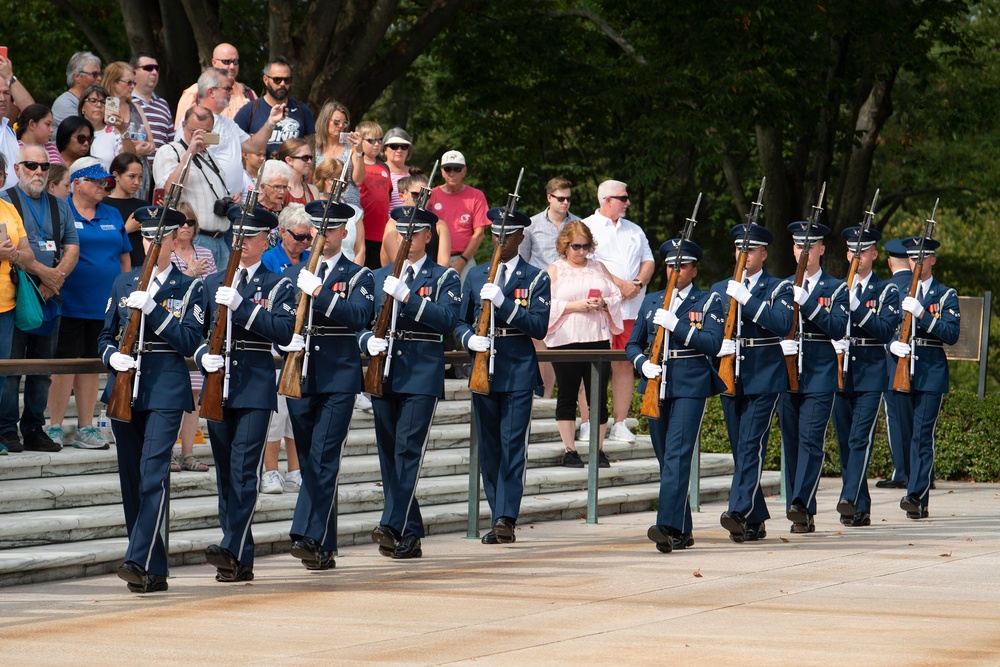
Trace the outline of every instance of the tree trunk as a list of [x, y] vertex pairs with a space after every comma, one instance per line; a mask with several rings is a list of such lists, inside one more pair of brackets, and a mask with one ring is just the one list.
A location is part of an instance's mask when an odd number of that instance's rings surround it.
[[790, 193], [788, 174], [782, 155], [783, 147], [783, 137], [780, 129], [768, 126], [756, 125], [757, 145], [762, 171], [767, 180], [764, 195], [765, 206], [759, 223], [767, 227], [774, 234], [774, 239], [768, 250], [767, 270], [773, 275], [783, 277], [794, 273], [794, 262], [791, 252], [791, 238], [786, 226], [791, 222]]

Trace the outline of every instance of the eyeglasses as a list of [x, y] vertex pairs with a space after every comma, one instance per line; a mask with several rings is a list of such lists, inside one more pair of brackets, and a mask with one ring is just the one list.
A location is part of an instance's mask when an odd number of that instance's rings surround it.
[[399, 151], [408, 149], [410, 145], [402, 144], [388, 144], [384, 146], [388, 150]]
[[286, 233], [292, 237], [296, 241], [300, 242], [304, 242], [310, 240], [311, 236], [309, 233], [301, 234], [296, 234], [290, 230], [286, 229]]
[[611, 196], [607, 196], [606, 199], [614, 199], [619, 201], [623, 203], [626, 203], [630, 201], [628, 195], [613, 195]]
[[416, 191], [408, 191], [408, 195], [409, 193], [414, 199], [418, 198], [421, 194], [420, 190]]
[[84, 100], [87, 103], [97, 106], [106, 106], [106, 99], [89, 97]]
[[460, 172], [465, 168], [460, 166], [446, 166], [441, 168], [447, 173], [453, 173]]
[[350, 124], [349, 121], [337, 119], [334, 119], [331, 121], [334, 126], [342, 128], [345, 130], [349, 127]]
[[224, 90], [228, 92], [232, 92], [234, 88], [234, 86], [230, 85], [228, 86], [218, 86], [214, 89], [219, 89]]
[[198, 224], [197, 221], [190, 219], [186, 219], [180, 223], [181, 228], [182, 227], [194, 227]]
[[158, 64], [148, 64], [146, 65], [142, 65], [137, 67], [137, 68], [148, 72], [152, 72], [159, 71], [160, 68]]
[[92, 136], [84, 134], [79, 134], [75, 136], [76, 141], [81, 144], [90, 144], [92, 141]]
[[575, 251], [589, 251], [593, 247], [589, 244], [570, 244], [570, 248]]
[[226, 66], [238, 66], [240, 62], [239, 59], [218, 59], [219, 62]]
[[275, 83], [280, 85], [285, 84], [291, 84], [293, 78], [292, 76], [280, 77], [275, 77], [268, 75], [268, 78]]
[[548, 195], [560, 203], [570, 202], [573, 198], [570, 196], [560, 197], [562, 196]]
[[366, 138], [365, 141], [366, 141], [373, 145], [377, 145], [382, 143], [382, 138]]
[[132, 79], [134, 80], [121, 80], [120, 83], [122, 83], [130, 87], [134, 87], [136, 84], [136, 80]]
[[43, 163], [34, 161], [23, 161], [15, 164], [21, 164], [25, 168], [30, 171], [35, 171], [40, 169], [43, 172], [48, 172], [51, 165], [47, 162]]
[[308, 162], [313, 160], [313, 156], [308, 154], [304, 155], [295, 155], [289, 156], [289, 159], [300, 160], [304, 162]]
[[78, 71], [79, 74], [83, 74], [91, 76], [93, 78], [98, 79], [103, 76], [103, 71], [90, 72], [92, 71]]
[[265, 183], [261, 185], [263, 185], [277, 191], [282, 192], [288, 192], [290, 188], [286, 185], [273, 185]]
[[106, 192], [111, 192], [114, 190], [115, 184], [113, 179], [104, 178], [98, 179], [82, 177], [81, 180], [92, 183], [96, 185], [102, 186]]

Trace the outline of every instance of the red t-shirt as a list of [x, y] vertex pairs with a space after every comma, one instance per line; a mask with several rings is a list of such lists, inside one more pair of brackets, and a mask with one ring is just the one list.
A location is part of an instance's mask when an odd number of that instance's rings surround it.
[[483, 191], [467, 185], [462, 191], [456, 194], [449, 194], [442, 191], [439, 186], [432, 189], [427, 208], [447, 224], [451, 235], [451, 250], [453, 255], [464, 252], [473, 234], [474, 228], [492, 225], [486, 214], [489, 207]]
[[392, 183], [389, 171], [386, 165], [381, 162], [374, 165], [365, 165], [365, 180], [359, 185], [360, 195], [360, 203], [364, 213], [365, 240], [381, 243], [385, 226], [389, 218], [390, 204], [390, 195], [392, 188]]

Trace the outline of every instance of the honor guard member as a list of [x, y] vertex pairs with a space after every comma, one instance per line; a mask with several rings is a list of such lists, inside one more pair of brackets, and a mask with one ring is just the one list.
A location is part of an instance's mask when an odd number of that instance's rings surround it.
[[[778, 398], [789, 386], [780, 342], [790, 329], [792, 321], [792, 291], [790, 282], [770, 276], [762, 267], [767, 255], [767, 246], [774, 238], [766, 227], [754, 224], [749, 231], [749, 244], [744, 281], [724, 280], [713, 285], [711, 291], [719, 295], [727, 308], [731, 297], [741, 304], [741, 315], [738, 352], [740, 373], [736, 380], [735, 396], [721, 396], [722, 408], [735, 461], [728, 510], [721, 515], [721, 523], [734, 542], [755, 541], [766, 537], [765, 521], [770, 517], [761, 488], [761, 479], [771, 424]], [[730, 233], [737, 247], [737, 259], [744, 234], [745, 223], [732, 228]], [[726, 339], [717, 356], [733, 354], [736, 349], [735, 341]]]
[[[183, 214], [168, 209], [158, 261], [146, 290], [136, 290], [141, 267], [119, 276], [114, 282], [99, 343], [102, 360], [112, 371], [101, 401], [108, 403], [118, 372], [136, 369], [131, 422], [112, 420], [112, 428], [117, 444], [119, 473], [128, 538], [125, 562], [118, 568], [118, 576], [127, 582], [129, 591], [140, 593], [167, 590], [167, 554], [159, 532], [164, 515], [171, 454], [184, 413], [194, 410], [189, 371], [184, 358], [193, 354], [201, 341], [206, 308], [202, 281], [183, 274], [170, 263], [173, 244], [172, 233], [184, 218]], [[118, 352], [118, 340], [132, 309], [140, 310], [142, 318], [138, 348], [134, 355]], [[162, 213], [162, 207], [143, 207], [134, 212], [135, 219], [140, 222], [146, 253], [150, 251]]]
[[[886, 349], [888, 375], [887, 388], [883, 393], [883, 403], [886, 422], [888, 443], [893, 464], [893, 471], [890, 478], [876, 482], [876, 487], [883, 488], [906, 489], [909, 472], [909, 442], [911, 438], [913, 421], [912, 404], [905, 400], [897, 400], [898, 394], [891, 389], [896, 363], [896, 357]], [[907, 295], [912, 279], [912, 272], [906, 249], [900, 240], [894, 239], [886, 242], [884, 248], [888, 256], [887, 262], [892, 274], [888, 281], [897, 286], [900, 301]]]
[[844, 229], [841, 234], [848, 244], [847, 261], [851, 263], [856, 254], [859, 259], [854, 285], [849, 292], [850, 323], [847, 337], [834, 343], [834, 347], [848, 356], [848, 365], [844, 375], [843, 390], [836, 396], [833, 414], [841, 461], [842, 489], [837, 508], [844, 526], [870, 526], [871, 501], [867, 481], [867, 473], [882, 393], [887, 389], [887, 365], [884, 345], [891, 341], [900, 320], [899, 291], [894, 283], [880, 279], [871, 269], [878, 255], [876, 244], [882, 233], [869, 228], [863, 235], [860, 225]]
[[451, 336], [458, 319], [461, 302], [461, 287], [458, 273], [454, 269], [436, 264], [424, 251], [431, 237], [430, 227], [437, 223], [437, 216], [427, 210], [404, 206], [390, 211], [400, 235], [406, 234], [408, 223], [413, 225], [411, 247], [400, 278], [392, 276], [393, 264], [383, 267], [374, 272], [377, 303], [383, 303], [385, 294], [393, 297], [382, 307], [393, 307], [394, 316], [388, 341], [366, 330], [357, 338], [361, 348], [373, 356], [387, 350], [386, 367], [389, 376], [384, 378], [382, 397], [371, 396], [384, 496], [384, 508], [379, 524], [372, 533], [372, 540], [379, 545], [379, 554], [398, 559], [422, 557], [421, 540], [425, 531], [415, 491], [437, 401], [444, 396], [444, 336]]
[[[227, 213], [236, 233], [242, 219], [244, 235], [240, 264], [232, 285], [224, 285], [225, 272], [216, 272], [204, 280], [210, 318], [220, 305], [227, 308], [227, 319], [213, 324], [227, 328], [227, 348], [222, 355], [210, 355], [208, 343], [202, 344], [195, 353], [195, 360], [204, 373], [224, 373], [222, 421], [209, 421], [208, 426], [216, 473], [219, 498], [219, 517], [224, 539], [206, 550], [207, 561], [217, 568], [216, 580], [222, 582], [253, 581], [254, 543], [251, 524], [259, 490], [258, 481], [268, 424], [277, 402], [272, 345], [287, 346], [293, 337], [297, 291], [289, 279], [267, 269], [261, 262], [261, 255], [267, 247], [267, 235], [277, 224], [276, 216], [259, 206], [244, 219], [242, 206], [232, 206]], [[211, 339], [210, 322], [206, 320], [205, 335]]]
[[[295, 352], [299, 344], [304, 347], [302, 399], [288, 399], [288, 411], [301, 465], [302, 481], [290, 532], [293, 541], [291, 553], [312, 571], [335, 568], [333, 553], [337, 545], [336, 503], [339, 469], [353, 411], [355, 395], [362, 391], [361, 357], [355, 335], [369, 325], [374, 311], [372, 271], [347, 260], [340, 247], [347, 234], [346, 223], [354, 214], [354, 209], [348, 204], [331, 203], [323, 252], [315, 275], [307, 270], [305, 261], [290, 267], [283, 273], [311, 298], [304, 339], [286, 347]], [[318, 200], [305, 205], [316, 228], [321, 226], [327, 202]]]
[[[896, 401], [906, 406], [899, 414], [912, 411], [912, 433], [909, 442], [910, 471], [906, 494], [899, 503], [909, 519], [927, 518], [930, 487], [933, 481], [935, 448], [935, 431], [943, 396], [949, 389], [949, 370], [943, 345], [953, 345], [958, 341], [960, 330], [960, 314], [957, 293], [934, 279], [932, 273], [936, 260], [935, 249], [941, 245], [939, 241], [928, 238], [924, 240], [924, 258], [916, 297], [906, 296], [901, 303], [901, 310], [912, 315], [914, 330], [909, 345], [895, 339], [890, 345], [890, 352], [898, 358], [912, 354], [911, 392], [896, 392]], [[901, 239], [915, 269], [915, 260], [919, 254], [921, 236]]]
[[820, 268], [820, 260], [825, 251], [824, 237], [830, 230], [826, 225], [804, 222], [792, 222], [787, 228], [793, 235], [794, 253], [797, 262], [808, 237], [810, 244], [804, 281], [801, 287], [793, 285], [793, 299], [799, 306], [799, 322], [795, 323], [797, 339], [782, 340], [780, 345], [785, 357], [801, 355], [798, 392], [784, 391], [779, 399], [778, 412], [785, 466], [784, 481], [787, 519], [792, 522], [791, 533], [811, 533], [815, 531], [816, 495], [825, 459], [824, 437], [831, 415], [838, 384], [838, 359], [832, 341], [843, 339], [848, 322], [846, 283], [831, 276]]
[[[693, 546], [691, 510], [688, 493], [692, 462], [708, 397], [724, 392], [725, 386], [711, 362], [721, 347], [724, 329], [723, 304], [719, 294], [703, 292], [693, 283], [702, 255], [700, 247], [693, 242], [674, 239], [662, 244], [659, 251], [665, 264], [668, 281], [679, 255], [680, 273], [676, 283], [677, 293], [668, 309], [663, 308], [664, 290], [647, 295], [640, 308], [632, 334], [625, 350], [629, 361], [642, 375], [638, 389], [640, 396], [645, 392], [647, 382], [660, 377], [666, 367], [665, 384], [660, 419], [648, 419], [651, 440], [660, 468], [660, 488], [656, 524], [648, 528], [647, 535], [661, 553]], [[664, 365], [652, 363], [647, 355], [659, 327], [665, 328]]]
[[[480, 265], [470, 270], [463, 289], [460, 320], [455, 331], [462, 345], [473, 354], [494, 354], [488, 395], [473, 393], [481, 472], [485, 494], [491, 510], [491, 529], [482, 539], [483, 544], [512, 543], [523, 493], [534, 391], [542, 382], [533, 341], [544, 339], [548, 328], [551, 284], [547, 272], [529, 264], [519, 256], [519, 247], [524, 238], [524, 229], [533, 223], [527, 215], [515, 210], [507, 218], [504, 227], [506, 234], [495, 284], [488, 282], [490, 265]], [[490, 300], [493, 311], [493, 338], [475, 335], [484, 300]], [[499, 243], [504, 208], [492, 208], [486, 214], [491, 221], [494, 245]]]

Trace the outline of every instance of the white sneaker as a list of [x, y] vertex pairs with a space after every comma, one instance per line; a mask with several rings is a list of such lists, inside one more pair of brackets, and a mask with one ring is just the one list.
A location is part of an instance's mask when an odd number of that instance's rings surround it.
[[635, 436], [628, 428], [624, 422], [618, 422], [613, 424], [608, 439], [632, 443], [636, 442]]
[[585, 442], [589, 442], [590, 438], [590, 421], [585, 421], [580, 424], [579, 430], [579, 435], [577, 439]]
[[372, 409], [372, 402], [364, 393], [360, 393], [356, 395], [354, 406], [355, 409], [365, 411]]
[[282, 494], [284, 490], [282, 477], [279, 471], [275, 470], [268, 471], [265, 471], [262, 477], [261, 492], [267, 494]]
[[291, 493], [298, 493], [301, 487], [302, 478], [300, 470], [296, 470], [287, 472], [283, 484], [284, 491]]
[[64, 446], [65, 432], [61, 425], [51, 425], [44, 430], [50, 439], [61, 446]]
[[102, 437], [100, 429], [94, 426], [85, 426], [77, 429], [73, 445], [74, 448], [83, 449], [88, 449], [105, 450], [109, 449], [109, 442]]

